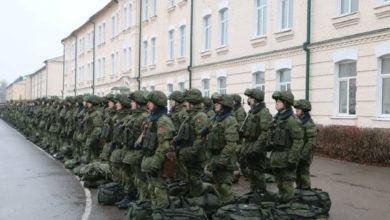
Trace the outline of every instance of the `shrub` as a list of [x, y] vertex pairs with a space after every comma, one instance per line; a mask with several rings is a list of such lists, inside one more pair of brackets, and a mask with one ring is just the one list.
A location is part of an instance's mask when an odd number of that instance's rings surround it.
[[372, 128], [361, 128], [350, 126], [329, 125], [331, 126], [319, 126], [319, 132], [317, 138], [317, 145], [316, 152], [328, 157], [361, 163], [386, 166], [390, 166], [390, 129]]

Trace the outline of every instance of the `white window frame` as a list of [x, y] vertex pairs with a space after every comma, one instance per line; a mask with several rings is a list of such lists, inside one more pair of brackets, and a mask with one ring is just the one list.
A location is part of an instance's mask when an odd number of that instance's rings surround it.
[[186, 27], [187, 26], [183, 25], [181, 26], [180, 27], [180, 54], [179, 52], [180, 57], [185, 57], [186, 49]]
[[167, 83], [167, 95], [169, 96], [173, 91], [173, 83]]
[[115, 60], [116, 61], [115, 64], [115, 74], [116, 76], [119, 72], [118, 69], [119, 71], [120, 63], [120, 58], [118, 50], [116, 53]]
[[293, 25], [293, 0], [279, 0], [279, 26], [280, 30], [287, 30], [292, 29]]
[[128, 65], [128, 70], [131, 70], [132, 68], [132, 48], [130, 47], [128, 47], [128, 59], [127, 57], [128, 61], [127, 59]]
[[154, 65], [156, 64], [156, 37], [152, 37], [151, 40], [151, 64]]
[[[336, 63], [336, 87], [335, 85], [336, 92], [336, 96], [335, 100], [336, 102], [336, 106], [335, 111], [337, 116], [344, 117], [356, 117], [356, 102], [355, 105], [355, 114], [350, 114], [349, 111], [350, 99], [349, 95], [350, 81], [352, 79], [357, 79], [357, 68], [356, 70], [356, 74], [355, 76], [341, 77], [339, 76], [340, 72], [340, 65], [343, 64], [355, 63], [356, 66], [358, 61], [354, 60], [342, 60]], [[343, 82], [347, 82], [347, 108], [346, 113], [341, 113], [340, 110], [340, 83]], [[355, 97], [355, 102], [356, 100], [356, 95]]]
[[173, 60], [174, 58], [175, 42], [174, 44], [175, 37], [175, 33], [174, 29], [172, 29], [168, 31], [168, 60]]
[[128, 53], [127, 48], [124, 48], [123, 51], [123, 58], [124, 62], [122, 63], [122, 67], [123, 71], [129, 70], [128, 69]]
[[96, 70], [98, 78], [102, 77], [102, 69], [101, 62], [102, 62], [100, 58], [97, 60], [97, 68], [96, 66], [97, 72]]
[[147, 21], [149, 17], [148, 12], [149, 8], [149, 4], [148, 0], [142, 0], [143, 2], [142, 7], [143, 5], [142, 17], [142, 21]]
[[[264, 93], [265, 91], [265, 72], [263, 71], [257, 71], [252, 73], [252, 88], [258, 88], [262, 90]], [[259, 85], [256, 81], [256, 80], [259, 74], [260, 76], [262, 73], [264, 81], [263, 83], [259, 83]]]
[[[345, 15], [354, 13], [358, 11], [359, 11], [359, 0], [338, 0], [338, 6], [339, 14], [341, 15]], [[343, 9], [343, 5], [346, 4], [347, 8], [345, 9]], [[354, 3], [355, 5], [356, 8], [352, 9]]]
[[142, 44], [143, 52], [142, 62], [142, 66], [145, 66], [143, 67], [147, 66], [148, 60], [148, 41], [146, 40], [144, 40]]
[[267, 0], [254, 0], [255, 7], [255, 36], [257, 37], [266, 35], [267, 31]]
[[[217, 90], [219, 94], [227, 94], [227, 77], [225, 76], [221, 76], [217, 78]], [[222, 81], [223, 79], [225, 83], [225, 87], [222, 87]]]
[[133, 17], [132, 18], [133, 14], [133, 10], [132, 12], [133, 9], [133, 5], [131, 4], [129, 4], [128, 7], [127, 23], [129, 25], [127, 26], [128, 28], [132, 27]]
[[112, 27], [112, 37], [113, 39], [116, 35], [116, 17], [114, 14], [111, 19]]
[[152, 17], [157, 15], [157, 0], [152, 0], [153, 7], [151, 17], [152, 15]]
[[209, 78], [205, 78], [203, 79], [202, 80], [202, 95], [205, 97], [210, 97], [210, 80]]
[[111, 74], [114, 75], [115, 73], [115, 53], [111, 53]]
[[178, 91], [184, 92], [185, 90], [185, 82], [183, 81], [179, 82], [178, 83]]
[[104, 56], [102, 59], [102, 64], [101, 62], [102, 67], [101, 65], [102, 76], [104, 76], [106, 73], [106, 61], [105, 63], [106, 59]]
[[106, 24], [107, 23], [103, 22], [102, 27], [102, 39], [101, 43], [105, 43], [106, 41]]
[[176, 7], [175, 6], [175, 0], [168, 0], [168, 8]]
[[203, 17], [203, 49], [206, 50], [210, 50], [211, 46], [211, 15], [207, 15]]
[[[292, 82], [292, 78], [291, 69], [289, 68], [285, 68], [277, 70], [277, 91], [281, 91], [292, 90], [291, 86]], [[290, 81], [285, 82], [281, 82], [281, 75], [287, 72], [288, 71], [289, 71], [290, 77]], [[285, 90], [282, 90], [282, 87], [285, 87]]]
[[384, 59], [388, 59], [389, 61], [387, 62], [390, 62], [390, 54], [386, 54], [381, 57], [379, 57], [379, 61], [378, 82], [379, 103], [378, 113], [379, 117], [384, 118], [390, 118], [390, 113], [386, 114], [387, 113], [383, 113], [383, 90], [384, 89], [383, 86], [384, 79], [390, 79], [390, 72], [386, 73], [383, 73], [383, 61]]
[[222, 48], [222, 46], [226, 46], [228, 43], [228, 20], [229, 12], [228, 8], [223, 8], [219, 10], [219, 44]]

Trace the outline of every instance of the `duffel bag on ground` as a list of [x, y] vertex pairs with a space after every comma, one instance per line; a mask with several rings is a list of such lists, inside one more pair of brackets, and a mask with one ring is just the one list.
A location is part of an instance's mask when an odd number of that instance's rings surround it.
[[270, 207], [268, 208], [274, 207], [277, 200], [277, 194], [269, 191], [264, 191], [266, 192], [250, 192], [242, 195], [238, 198], [238, 202], [240, 203], [249, 204], [255, 204], [262, 207], [266, 208]]
[[151, 202], [150, 200], [146, 200], [144, 201], [138, 201], [130, 204], [130, 206], [127, 212], [126, 213], [126, 220], [152, 220], [152, 215]]
[[275, 220], [325, 220], [327, 219], [327, 215], [321, 214], [325, 211], [324, 210], [318, 207], [302, 203], [295, 201], [293, 201], [286, 204], [279, 205], [272, 209], [272, 213]]
[[99, 204], [108, 205], [113, 205], [117, 202], [121, 201], [124, 197], [123, 189], [121, 184], [117, 182], [112, 182], [99, 186], [97, 193], [97, 197]]
[[232, 204], [221, 207], [214, 216], [213, 219], [216, 220], [273, 220], [272, 214], [271, 214], [270, 210], [265, 209], [261, 209], [255, 204], [241, 204], [235, 203], [237, 204]]
[[330, 197], [328, 193], [317, 188], [312, 188], [314, 189], [297, 189], [295, 192], [295, 199], [302, 203], [307, 204], [318, 207], [324, 210], [322, 214], [328, 214], [329, 211], [331, 207], [331, 201]]
[[197, 197], [193, 197], [188, 199], [191, 205], [194, 206], [198, 206], [204, 209], [207, 215], [210, 215], [215, 213], [221, 206], [221, 202], [219, 198], [216, 194], [212, 193], [206, 193], [201, 196]]
[[181, 208], [172, 208], [157, 210], [154, 211], [152, 217], [153, 215], [153, 220], [207, 220], [207, 217], [204, 211], [201, 207], [193, 206], [189, 207]]

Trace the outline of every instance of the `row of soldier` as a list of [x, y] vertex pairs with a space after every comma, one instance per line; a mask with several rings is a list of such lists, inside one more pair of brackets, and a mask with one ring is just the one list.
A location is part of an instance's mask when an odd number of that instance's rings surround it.
[[[310, 188], [310, 169], [317, 130], [310, 116], [311, 104], [305, 100], [294, 101], [294, 96], [289, 91], [285, 92], [275, 91], [272, 96], [275, 101], [276, 114], [273, 118], [264, 102], [264, 93], [259, 89], [247, 89], [245, 93], [250, 110], [247, 114], [241, 103], [241, 97], [237, 95], [224, 95], [214, 94], [211, 99], [203, 97], [199, 89], [190, 89], [183, 93], [176, 90], [167, 97], [162, 91], [136, 91], [128, 95], [121, 94], [102, 97], [91, 95], [68, 97], [63, 100], [44, 98], [25, 103], [10, 103], [1, 109], [1, 116], [22, 130], [26, 135], [57, 158], [65, 161], [65, 166], [85, 180], [85, 184], [92, 187], [110, 181], [121, 182], [126, 197], [117, 204], [120, 208], [127, 208], [131, 201], [151, 199], [153, 209], [161, 209], [169, 206], [167, 183], [178, 179], [186, 181], [189, 185], [188, 197], [197, 197], [203, 193], [205, 185], [201, 179], [205, 172], [211, 174], [214, 186], [223, 204], [234, 202], [234, 194], [231, 188], [234, 180], [234, 172], [239, 169], [250, 180], [250, 191], [266, 192], [265, 172], [268, 160], [277, 183], [279, 202], [287, 202], [293, 198], [295, 188]], [[103, 174], [98, 177], [93, 172]], [[269, 159], [266, 152], [271, 152]], [[292, 107], [296, 109], [295, 116]], [[167, 102], [170, 110], [168, 113]]]

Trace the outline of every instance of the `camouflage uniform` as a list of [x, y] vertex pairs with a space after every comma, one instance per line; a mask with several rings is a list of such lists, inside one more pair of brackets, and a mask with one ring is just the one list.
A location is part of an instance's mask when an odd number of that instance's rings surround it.
[[215, 116], [215, 113], [213, 109], [213, 105], [212, 100], [208, 97], [204, 97], [203, 100], [204, 110], [203, 110], [206, 114], [210, 120], [212, 118]]
[[[153, 103], [156, 105], [156, 109], [151, 109], [148, 117], [148, 121], [144, 128], [142, 136], [142, 149], [145, 155], [142, 160], [141, 167], [142, 171], [147, 175], [149, 193], [152, 201], [152, 210], [166, 208], [169, 204], [167, 191], [165, 187], [166, 177], [164, 177], [162, 173], [163, 169], [162, 169], [164, 162], [168, 159], [166, 154], [173, 151], [173, 150], [170, 144], [175, 132], [175, 128], [170, 118], [166, 115], [167, 111], [166, 108], [167, 98], [163, 92], [159, 91], [154, 91], [148, 94], [148, 101]], [[140, 146], [140, 142], [137, 142], [136, 146]]]
[[209, 120], [206, 114], [202, 110], [201, 102], [203, 101], [201, 93], [198, 89], [191, 89], [186, 92], [184, 97], [185, 101], [189, 102], [192, 107], [187, 109], [188, 115], [180, 127], [178, 133], [173, 142], [176, 147], [179, 158], [180, 172], [188, 175], [187, 179], [190, 185], [190, 196], [196, 197], [201, 195], [203, 190], [202, 183], [200, 178], [203, 173], [207, 157], [205, 145], [206, 145], [205, 139], [201, 134], [203, 129], [209, 124]]
[[300, 158], [300, 155], [303, 144], [303, 138], [304, 134], [301, 122], [294, 116], [291, 105], [294, 105], [294, 96], [289, 92], [281, 92], [277, 91], [273, 93], [272, 97], [275, 101], [280, 100], [284, 103], [285, 109], [279, 111], [274, 118], [271, 125], [271, 131], [269, 146], [272, 151], [270, 158], [271, 165], [279, 191], [279, 196], [280, 202], [288, 202], [294, 197], [294, 183], [296, 175], [296, 170], [297, 164]]
[[235, 118], [231, 114], [233, 106], [233, 99], [228, 95], [217, 95], [213, 97], [214, 103], [219, 103], [223, 106], [223, 110], [217, 113], [215, 117], [212, 120], [209, 129], [207, 148], [211, 153], [211, 157], [208, 169], [212, 172], [213, 178], [215, 182], [215, 186], [220, 196], [221, 201], [225, 204], [233, 201], [234, 197], [231, 187], [233, 180], [233, 172], [237, 167], [236, 149], [239, 139], [238, 128], [238, 124]]
[[304, 115], [299, 118], [303, 124], [304, 132], [304, 144], [302, 150], [300, 159], [298, 163], [296, 175], [296, 187], [300, 189], [307, 189], [311, 188], [310, 173], [310, 166], [312, 162], [313, 157], [315, 148], [317, 132], [317, 128], [311, 117], [310, 113], [311, 109], [311, 105], [309, 101], [305, 100], [299, 100], [295, 102], [294, 107], [298, 109], [302, 109], [304, 111]]
[[168, 99], [176, 101], [176, 106], [170, 109], [170, 111], [168, 115], [171, 119], [175, 127], [176, 131], [177, 131], [187, 115], [186, 109], [185, 108], [182, 103], [184, 102], [184, 97], [182, 92], [178, 91], [174, 91], [169, 95]]
[[234, 95], [231, 95], [234, 102], [234, 107], [232, 113], [232, 114], [236, 119], [239, 126], [240, 127], [241, 127], [247, 115], [247, 114], [244, 108], [241, 104], [242, 99], [240, 95], [236, 94], [232, 94]]

